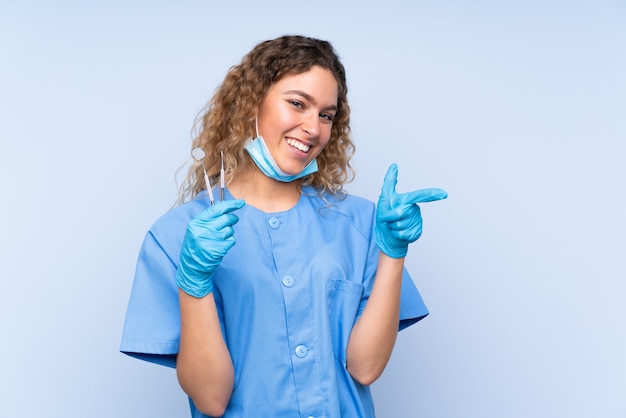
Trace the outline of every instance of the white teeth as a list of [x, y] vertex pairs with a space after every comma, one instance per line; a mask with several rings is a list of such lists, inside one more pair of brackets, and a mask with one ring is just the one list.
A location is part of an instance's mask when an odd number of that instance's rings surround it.
[[287, 142], [289, 145], [305, 153], [309, 151], [310, 147], [309, 145], [306, 145], [300, 142], [293, 139], [288, 139]]

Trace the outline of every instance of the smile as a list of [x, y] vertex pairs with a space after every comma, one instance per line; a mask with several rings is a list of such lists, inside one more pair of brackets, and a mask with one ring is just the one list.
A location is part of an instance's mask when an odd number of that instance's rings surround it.
[[308, 153], [311, 147], [310, 145], [307, 145], [300, 142], [294, 139], [290, 138], [286, 140], [287, 144], [296, 149], [302, 152], [307, 153]]

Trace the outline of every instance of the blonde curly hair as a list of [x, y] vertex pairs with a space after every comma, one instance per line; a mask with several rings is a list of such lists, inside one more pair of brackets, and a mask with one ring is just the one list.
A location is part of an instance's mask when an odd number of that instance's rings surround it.
[[[294, 35], [281, 37], [259, 43], [243, 59], [241, 63], [230, 68], [224, 80], [211, 99], [196, 118], [192, 148], [201, 147], [206, 153], [204, 164], [212, 185], [218, 182], [221, 162], [220, 151], [224, 153], [225, 178], [228, 185], [239, 167], [243, 167], [251, 161], [244, 151], [245, 141], [255, 135], [255, 120], [263, 98], [271, 85], [287, 75], [301, 74], [316, 66], [328, 69], [336, 79], [338, 86], [338, 109], [334, 119], [329, 142], [317, 158], [318, 171], [301, 179], [301, 185], [312, 185], [322, 193], [343, 194], [343, 185], [354, 179], [354, 170], [350, 164], [355, 148], [350, 136], [350, 109], [347, 99], [347, 86], [344, 68], [330, 42], [308, 37]], [[190, 166], [179, 191], [178, 204], [190, 200], [206, 188], [201, 164], [196, 162]]]

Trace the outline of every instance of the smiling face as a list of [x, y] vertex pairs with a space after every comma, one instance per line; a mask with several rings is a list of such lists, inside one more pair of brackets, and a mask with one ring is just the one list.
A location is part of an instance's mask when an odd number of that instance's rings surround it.
[[273, 158], [283, 172], [290, 175], [299, 174], [323, 149], [329, 141], [334, 117], [337, 111], [338, 89], [337, 81], [329, 70], [314, 65], [309, 71], [299, 74], [285, 76], [269, 88], [260, 106], [258, 117], [258, 132], [263, 138]]

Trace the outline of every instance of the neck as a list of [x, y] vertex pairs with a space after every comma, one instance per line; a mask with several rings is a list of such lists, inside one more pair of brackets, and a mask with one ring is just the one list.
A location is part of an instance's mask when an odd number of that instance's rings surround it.
[[295, 206], [299, 199], [300, 195], [300, 181], [298, 180], [286, 183], [275, 180], [266, 176], [253, 163], [248, 165], [245, 170], [240, 171], [228, 185], [229, 190], [235, 198], [246, 200], [246, 204], [251, 205], [262, 211], [269, 213], [285, 211]]

